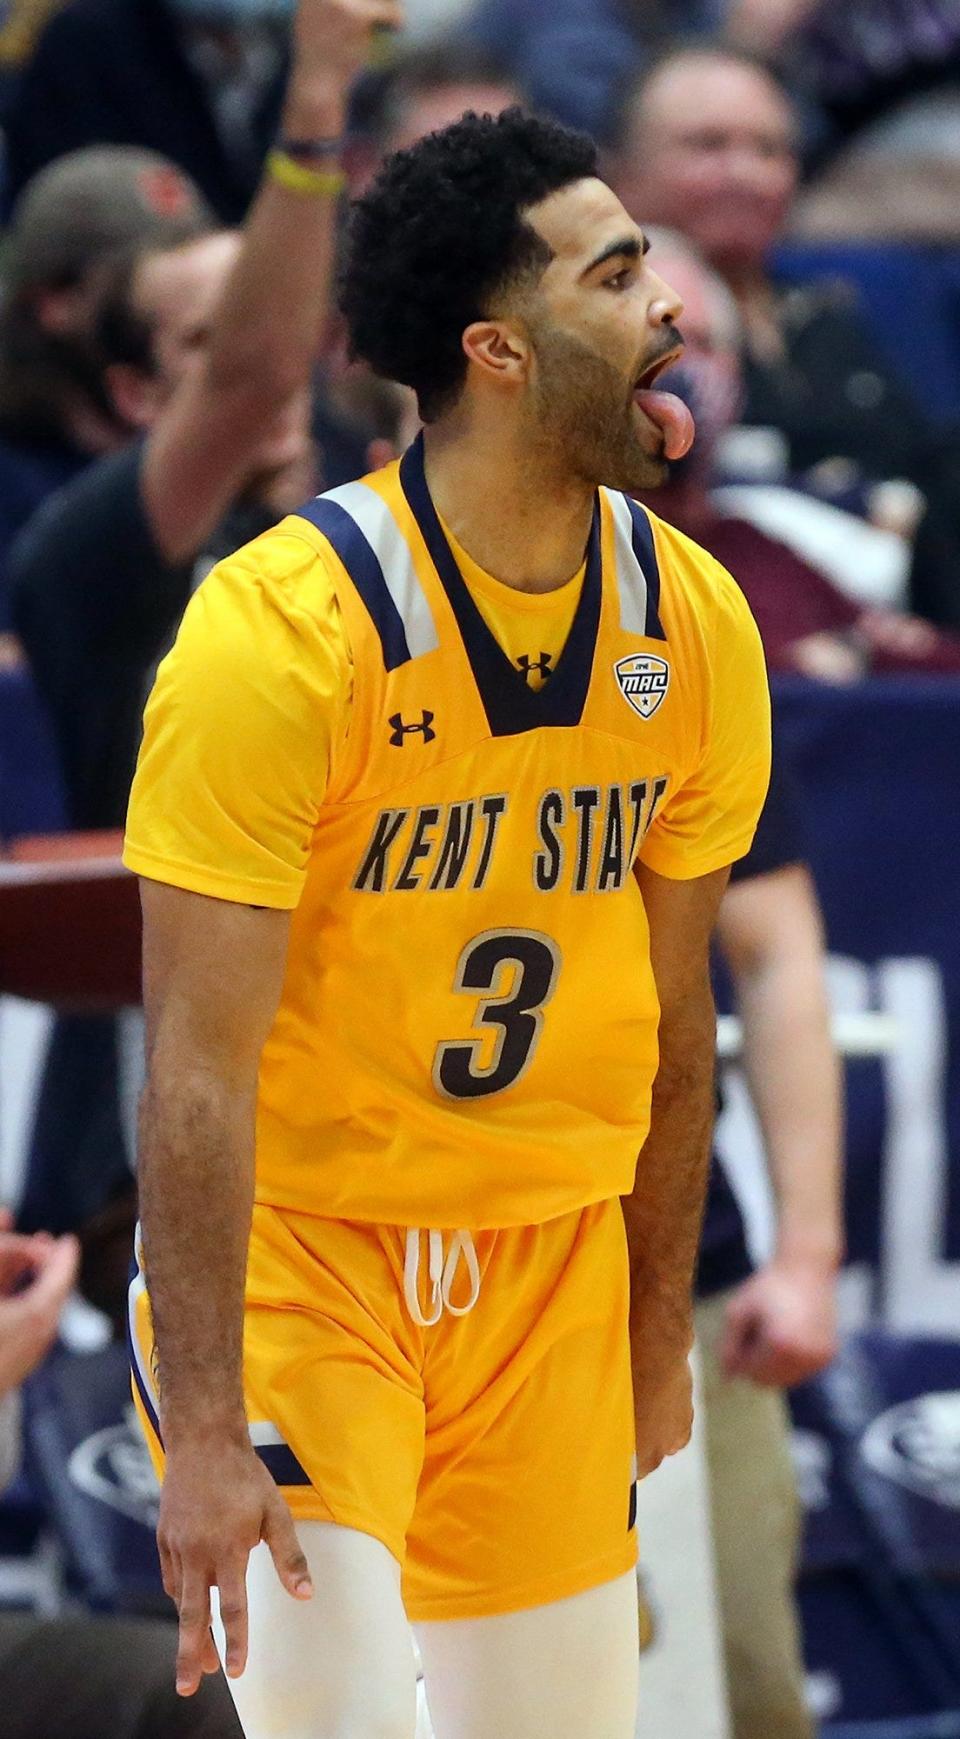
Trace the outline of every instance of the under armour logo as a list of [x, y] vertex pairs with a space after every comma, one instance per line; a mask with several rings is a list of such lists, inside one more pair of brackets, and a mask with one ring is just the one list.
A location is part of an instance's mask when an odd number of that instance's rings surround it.
[[516, 661], [519, 669], [529, 679], [534, 672], [539, 673], [545, 681], [551, 674], [552, 655], [547, 652], [541, 652], [538, 659], [533, 660], [526, 654], [520, 656]]
[[405, 723], [400, 712], [391, 715], [388, 721], [392, 729], [390, 739], [391, 746], [403, 747], [405, 736], [412, 733], [421, 733], [425, 743], [435, 739], [436, 733], [432, 728], [435, 713], [424, 709], [420, 723]]

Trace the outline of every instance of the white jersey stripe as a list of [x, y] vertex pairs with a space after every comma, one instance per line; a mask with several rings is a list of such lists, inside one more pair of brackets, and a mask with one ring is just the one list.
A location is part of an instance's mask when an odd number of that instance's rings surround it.
[[427, 598], [418, 578], [408, 544], [388, 505], [376, 491], [363, 482], [354, 482], [327, 491], [322, 498], [334, 502], [350, 515], [375, 553], [381, 567], [388, 591], [402, 621], [410, 654], [414, 658], [438, 648], [439, 638]]
[[620, 602], [620, 615], [621, 625], [625, 631], [644, 637], [648, 636], [647, 619], [648, 594], [647, 582], [633, 547], [633, 522], [629, 506], [624, 496], [608, 489], [605, 493], [613, 515], [615, 531], [616, 570]]

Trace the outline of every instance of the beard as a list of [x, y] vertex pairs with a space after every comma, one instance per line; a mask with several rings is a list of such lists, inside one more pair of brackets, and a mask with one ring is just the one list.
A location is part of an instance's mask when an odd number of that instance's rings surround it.
[[546, 326], [534, 332], [538, 368], [533, 408], [537, 444], [549, 455], [558, 469], [571, 473], [592, 488], [600, 484], [629, 494], [658, 487], [667, 476], [667, 463], [662, 450], [662, 439], [651, 425], [644, 426], [641, 413], [633, 403], [633, 392], [619, 371], [582, 341]]

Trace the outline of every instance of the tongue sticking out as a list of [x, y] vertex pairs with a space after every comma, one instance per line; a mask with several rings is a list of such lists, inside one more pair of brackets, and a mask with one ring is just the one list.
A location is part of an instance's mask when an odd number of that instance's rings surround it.
[[640, 389], [635, 395], [635, 401], [642, 411], [662, 432], [664, 439], [664, 450], [668, 460], [678, 460], [685, 456], [692, 445], [695, 435], [695, 426], [690, 410], [682, 400], [672, 393], [650, 389]]

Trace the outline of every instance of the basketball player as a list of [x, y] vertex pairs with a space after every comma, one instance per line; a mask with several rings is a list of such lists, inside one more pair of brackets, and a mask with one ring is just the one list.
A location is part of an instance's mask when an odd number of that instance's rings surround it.
[[196, 594], [149, 703], [125, 855], [143, 879], [149, 1077], [142, 1108], [142, 1235], [130, 1309], [137, 1402], [165, 1484], [158, 1536], [166, 1586], [180, 1609], [179, 1687], [190, 1695], [222, 1651], [247, 1739], [412, 1739], [415, 1687], [407, 1617], [417, 1626], [437, 1739], [632, 1739], [638, 1674], [632, 1481], [683, 1445], [690, 1431], [691, 1288], [710, 1140], [714, 1032], [706, 948], [730, 863], [747, 851], [768, 780], [768, 705], [760, 642], [738, 588], [709, 556], [626, 497], [655, 484], [693, 437], [688, 412], [652, 382], [680, 347], [678, 300], [647, 260], [643, 235], [600, 179], [590, 142], [513, 109], [498, 118], [469, 116], [390, 159], [354, 213], [341, 301], [355, 351], [379, 373], [415, 389], [425, 430], [400, 463], [320, 497], [217, 568]]

